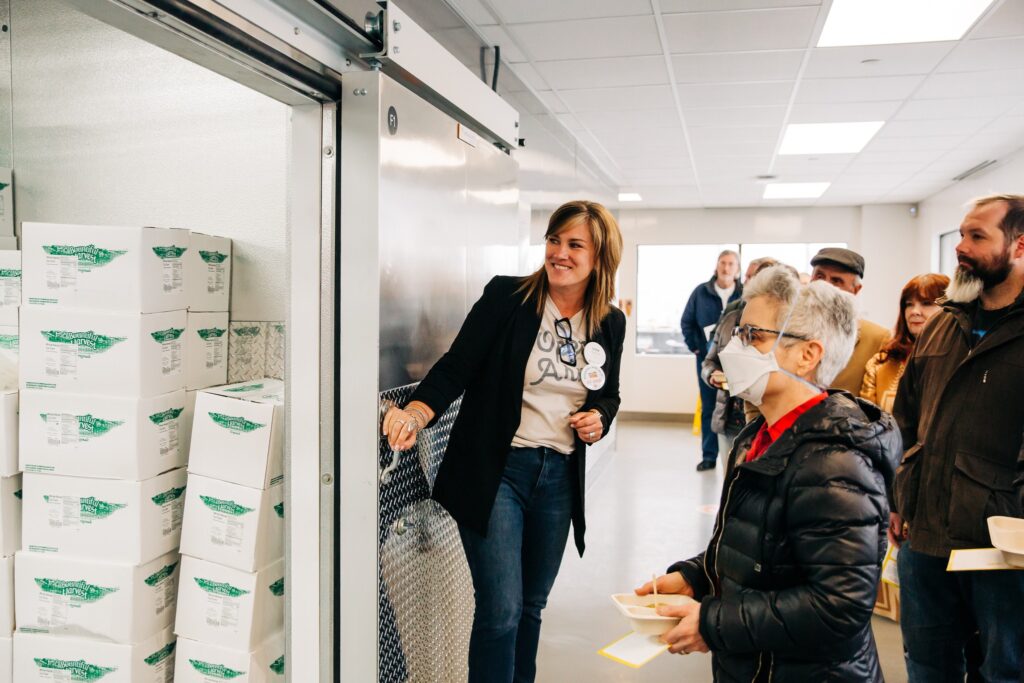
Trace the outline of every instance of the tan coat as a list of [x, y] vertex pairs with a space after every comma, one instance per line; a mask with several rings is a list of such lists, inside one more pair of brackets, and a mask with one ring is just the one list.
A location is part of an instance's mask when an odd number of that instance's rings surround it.
[[885, 328], [875, 323], [865, 320], [858, 320], [858, 338], [849, 362], [831, 384], [831, 388], [844, 390], [856, 396], [860, 394], [863, 383], [866, 366], [869, 360], [877, 354], [884, 343], [890, 336], [890, 332]]
[[881, 354], [876, 354], [867, 362], [862, 386], [860, 392], [861, 397], [874, 403], [887, 412], [892, 412], [893, 407], [899, 382], [907, 366], [907, 361], [881, 361]]

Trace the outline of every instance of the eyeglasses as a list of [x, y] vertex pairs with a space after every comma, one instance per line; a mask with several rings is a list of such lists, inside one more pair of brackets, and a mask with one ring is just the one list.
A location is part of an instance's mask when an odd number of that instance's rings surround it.
[[564, 340], [558, 350], [560, 359], [564, 364], [575, 367], [577, 363], [575, 345], [572, 339], [572, 328], [569, 318], [562, 318], [555, 321], [555, 327], [556, 333], [560, 339]]
[[745, 324], [736, 327], [733, 331], [733, 336], [738, 337], [744, 346], [749, 346], [760, 339], [759, 334], [771, 334], [805, 341], [809, 341], [807, 337], [787, 332], [758, 327], [750, 324]]

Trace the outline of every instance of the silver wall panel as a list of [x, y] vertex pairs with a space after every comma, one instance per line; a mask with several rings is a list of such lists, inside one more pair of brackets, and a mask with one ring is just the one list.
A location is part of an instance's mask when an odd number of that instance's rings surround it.
[[82, 14], [56, 0], [12, 0], [11, 10], [14, 110], [13, 133], [17, 220], [183, 227], [231, 237], [236, 241], [232, 312], [234, 319], [283, 320], [287, 312], [285, 243], [288, 107]]

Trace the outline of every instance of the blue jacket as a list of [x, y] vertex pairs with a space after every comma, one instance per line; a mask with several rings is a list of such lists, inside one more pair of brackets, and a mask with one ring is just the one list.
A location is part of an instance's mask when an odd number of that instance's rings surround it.
[[[716, 276], [712, 276], [710, 280], [696, 287], [689, 298], [681, 318], [681, 327], [683, 338], [690, 352], [702, 357], [706, 354], [709, 341], [703, 328], [717, 323], [723, 311], [722, 301], [714, 287]], [[742, 296], [742, 284], [737, 280], [733, 294], [729, 297], [729, 303], [738, 299]]]

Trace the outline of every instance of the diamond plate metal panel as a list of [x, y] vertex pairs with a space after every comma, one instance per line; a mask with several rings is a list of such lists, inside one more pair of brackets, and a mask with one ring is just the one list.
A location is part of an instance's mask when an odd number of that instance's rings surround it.
[[[456, 523], [429, 495], [447, 444], [450, 432], [461, 403], [461, 397], [442, 416], [433, 427], [420, 433], [417, 445], [411, 450], [396, 456], [382, 437], [378, 457], [382, 478], [379, 488], [379, 680], [383, 683], [432, 683], [465, 681], [468, 674], [466, 662], [474, 607], [472, 582]], [[391, 403], [404, 405], [417, 385], [409, 385], [381, 393], [382, 414]]]

